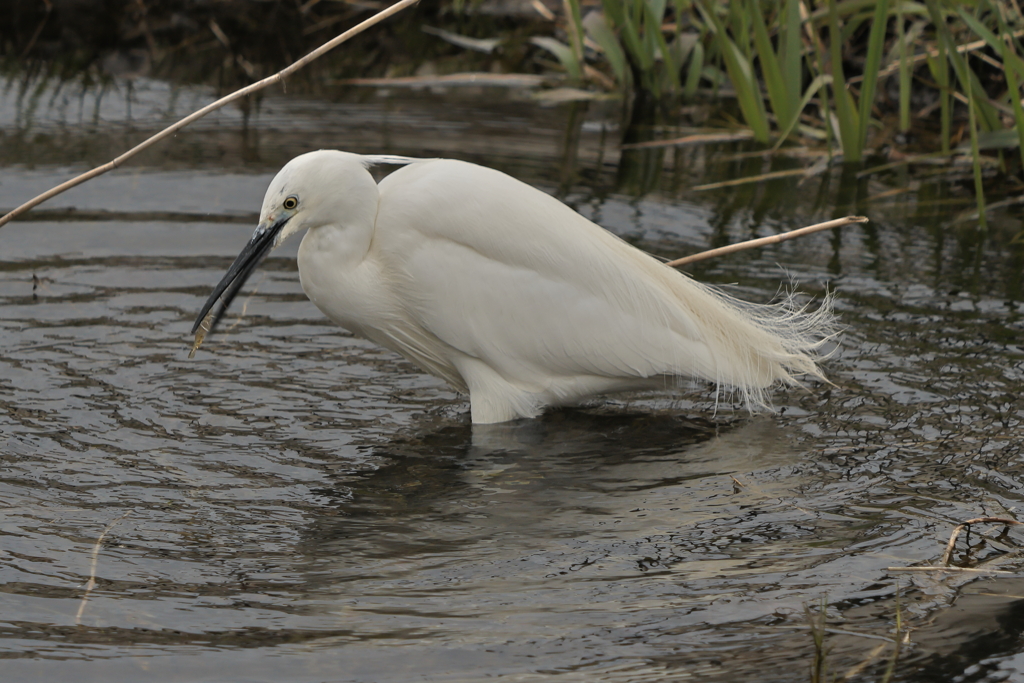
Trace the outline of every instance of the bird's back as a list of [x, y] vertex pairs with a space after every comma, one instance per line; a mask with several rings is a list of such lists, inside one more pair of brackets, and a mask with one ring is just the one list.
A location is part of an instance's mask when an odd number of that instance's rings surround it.
[[826, 309], [809, 316], [784, 308], [741, 304], [668, 267], [577, 214], [557, 200], [498, 171], [454, 160], [431, 160], [400, 168], [381, 182], [378, 215], [369, 257], [379, 260], [409, 318], [442, 343], [434, 352], [457, 354], [466, 368], [482, 364], [496, 376], [491, 383], [504, 381], [544, 403], [571, 402], [591, 393], [642, 385], [641, 381], [680, 375], [705, 379], [737, 388], [753, 407], [765, 404], [764, 389], [777, 380], [791, 383], [793, 373], [819, 374], [812, 353], [831, 317]]

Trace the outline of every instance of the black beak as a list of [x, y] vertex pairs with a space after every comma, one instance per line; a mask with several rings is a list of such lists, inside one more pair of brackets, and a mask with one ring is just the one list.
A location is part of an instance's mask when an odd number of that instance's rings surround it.
[[291, 216], [282, 218], [262, 230], [258, 229], [235, 260], [203, 306], [191, 331], [194, 335], [219, 298], [223, 301], [206, 329], [207, 334], [212, 332], [227, 310], [234, 298], [253, 272], [274, 246], [276, 238]]

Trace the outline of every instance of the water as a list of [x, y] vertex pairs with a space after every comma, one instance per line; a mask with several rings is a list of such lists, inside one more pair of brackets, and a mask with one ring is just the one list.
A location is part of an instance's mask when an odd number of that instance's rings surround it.
[[[50, 202], [0, 233], [0, 651], [5, 680], [174, 681], [806, 680], [814, 648], [805, 610], [826, 606], [830, 670], [878, 681], [886, 665], [897, 610], [911, 633], [897, 667], [898, 681], [1024, 679], [1024, 602], [1016, 531], [982, 526], [958, 546], [958, 559], [1009, 574], [897, 573], [888, 567], [937, 563], [954, 524], [981, 515], [1012, 515], [1024, 496], [1021, 247], [1009, 243], [1021, 226], [1013, 207], [995, 210], [987, 239], [955, 215], [973, 204], [948, 177], [881, 175], [859, 180], [841, 172], [710, 192], [693, 192], [693, 185], [797, 165], [792, 159], [768, 161], [731, 144], [646, 154], [617, 152], [618, 113], [614, 105], [540, 108], [525, 93], [362, 93], [329, 101], [272, 95], [252, 117], [225, 110], [127, 167]], [[472, 427], [466, 400], [398, 358], [327, 323], [300, 291], [292, 243], [268, 260], [217, 335], [190, 361], [188, 330], [203, 300], [251, 232], [266, 184], [285, 159], [322, 146], [365, 152], [456, 156], [499, 167], [562, 198], [633, 242], [667, 257], [858, 211], [874, 222], [702, 265], [692, 272], [750, 299], [767, 300], [790, 281], [811, 296], [834, 288], [845, 332], [827, 372], [834, 384], [776, 392], [777, 416], [751, 416], [707, 390], [620, 397], [513, 425]], [[0, 91], [0, 205], [11, 206], [131, 144], [211, 95], [206, 90], [143, 80], [104, 91], [9, 80]]]

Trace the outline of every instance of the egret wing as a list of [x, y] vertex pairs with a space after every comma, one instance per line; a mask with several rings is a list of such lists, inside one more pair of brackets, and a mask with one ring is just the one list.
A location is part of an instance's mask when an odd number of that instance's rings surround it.
[[[383, 180], [373, 248], [388, 268], [411, 317], [445, 343], [463, 353], [483, 361], [505, 377], [535, 381], [540, 389], [551, 378], [583, 375], [614, 378], [638, 378], [684, 373], [717, 380], [718, 373], [699, 321], [679, 297], [680, 287], [694, 283], [589, 221], [555, 199], [498, 171], [448, 159], [409, 165]], [[695, 296], [705, 294], [694, 285]]]

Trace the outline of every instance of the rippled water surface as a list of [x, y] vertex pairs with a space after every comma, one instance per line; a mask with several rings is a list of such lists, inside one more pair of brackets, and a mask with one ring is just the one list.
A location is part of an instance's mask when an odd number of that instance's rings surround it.
[[[541, 107], [520, 92], [364, 93], [328, 102], [272, 94], [250, 118], [226, 110], [125, 168], [75, 189], [0, 231], [0, 651], [3, 680], [159, 681], [806, 680], [815, 649], [805, 610], [826, 609], [830, 671], [878, 681], [887, 664], [897, 612], [911, 635], [897, 662], [897, 680], [1020, 680], [1024, 673], [1024, 587], [1016, 555], [1021, 532], [979, 525], [958, 547], [957, 560], [1007, 574], [901, 573], [888, 568], [936, 564], [956, 522], [985, 515], [1013, 516], [1024, 498], [1023, 248], [1009, 243], [1022, 226], [1014, 206], [994, 211], [987, 237], [957, 217], [973, 206], [954, 181], [882, 174], [864, 180], [842, 171], [702, 193], [693, 185], [792, 166], [729, 145], [622, 154], [616, 106]], [[692, 272], [749, 299], [768, 300], [790, 282], [811, 297], [833, 288], [845, 333], [827, 369], [833, 383], [776, 393], [777, 416], [750, 416], [706, 390], [620, 397], [510, 425], [471, 427], [466, 401], [404, 361], [329, 324], [300, 292], [292, 243], [268, 260], [219, 332], [189, 361], [189, 327], [202, 302], [251, 232], [266, 185], [285, 159], [322, 146], [369, 152], [454, 156], [496, 166], [561, 197], [592, 219], [648, 250], [671, 256], [859, 211], [873, 222], [715, 261]], [[114, 153], [209, 98], [210, 92], [145, 81], [98, 90], [12, 79], [0, 100], [0, 208], [8, 208]]]

